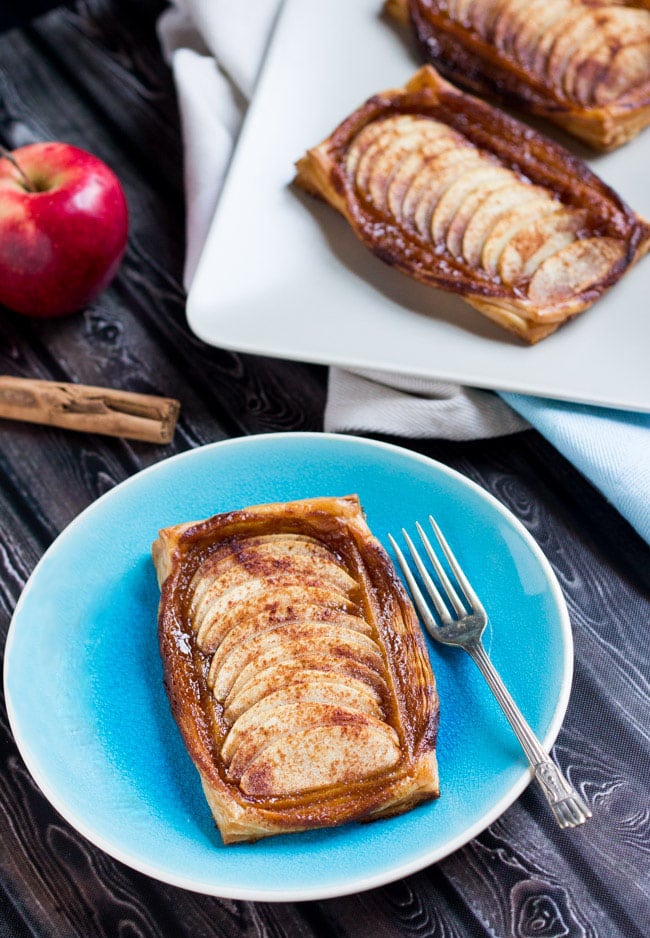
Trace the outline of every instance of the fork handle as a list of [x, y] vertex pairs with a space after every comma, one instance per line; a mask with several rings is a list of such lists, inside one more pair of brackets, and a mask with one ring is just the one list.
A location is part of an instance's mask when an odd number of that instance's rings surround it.
[[580, 796], [570, 784], [550, 756], [542, 746], [517, 706], [487, 654], [481, 641], [477, 640], [465, 646], [466, 650], [479, 668], [515, 733], [534, 771], [536, 779], [561, 826], [572, 826], [577, 823], [583, 823], [591, 815], [591, 811]]

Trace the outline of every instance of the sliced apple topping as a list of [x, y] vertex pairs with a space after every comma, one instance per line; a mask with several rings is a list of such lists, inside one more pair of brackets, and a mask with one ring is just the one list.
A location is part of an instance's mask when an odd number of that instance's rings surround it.
[[330, 677], [324, 677], [317, 672], [301, 682], [292, 682], [269, 693], [251, 706], [234, 721], [223, 744], [221, 754], [225, 763], [229, 764], [240, 745], [250, 731], [260, 726], [267, 726], [266, 721], [274, 718], [282, 708], [290, 707], [292, 712], [303, 712], [307, 706], [314, 705], [333, 707], [343, 707], [365, 713], [376, 719], [381, 719], [383, 715], [376, 699], [359, 681], [352, 685]]
[[[530, 68], [537, 53], [537, 47], [547, 33], [566, 12], [563, 4], [551, 3], [546, 0], [533, 0], [533, 2], [523, 5], [520, 15], [509, 39], [509, 49], [512, 54], [526, 68]], [[510, 7], [510, 1], [506, 0], [506, 7]]]
[[471, 26], [481, 36], [489, 37], [493, 34], [493, 29], [498, 19], [507, 0], [486, 0], [486, 2], [473, 2], [471, 9]]
[[[394, 714], [392, 685], [387, 679], [387, 665], [372, 621], [364, 615], [363, 589], [332, 548], [306, 535], [279, 533], [226, 541], [200, 564], [189, 584], [188, 617], [200, 650], [210, 656], [206, 664], [206, 682], [215, 699], [222, 728], [220, 756], [229, 778], [245, 794], [279, 796], [368, 778], [396, 764], [401, 758], [400, 740], [390, 721]], [[376, 125], [356, 150], [351, 163], [356, 177], [361, 172], [370, 185], [390, 174], [392, 160], [406, 159], [411, 143], [454, 137], [433, 127], [413, 129], [411, 120], [403, 124], [409, 143], [402, 147], [394, 137], [394, 120], [389, 131]], [[376, 195], [387, 211], [387, 188]]]
[[[335, 617], [322, 615], [317, 608], [315, 617], [309, 605], [296, 604], [291, 618], [281, 622], [269, 621], [262, 626], [257, 618], [246, 618], [229, 631], [213, 655], [211, 666], [211, 672], [215, 675], [229, 655], [237, 649], [241, 650], [247, 647], [246, 643], [250, 640], [259, 644], [261, 635], [266, 635], [287, 626], [293, 626], [297, 623], [306, 624], [308, 628], [316, 624], [324, 626], [333, 625], [337, 630], [344, 629], [368, 635], [372, 632], [369, 625], [361, 616], [354, 616], [338, 612]], [[269, 643], [274, 644], [274, 637], [269, 635]], [[292, 628], [291, 633], [296, 630]]]
[[483, 160], [477, 165], [470, 165], [458, 174], [455, 180], [439, 199], [432, 216], [431, 223], [431, 233], [434, 243], [442, 243], [447, 241], [452, 224], [462, 206], [470, 194], [477, 192], [488, 194], [489, 186], [497, 181], [502, 182], [506, 180], [511, 181], [511, 176], [505, 169], [494, 162]]
[[558, 211], [541, 216], [531, 224], [516, 233], [505, 245], [498, 260], [498, 273], [504, 283], [511, 284], [529, 278], [544, 260], [574, 241], [584, 220], [584, 213], [564, 211], [558, 207]]
[[266, 707], [275, 706], [281, 696], [284, 702], [288, 699], [309, 700], [313, 702], [340, 702], [350, 706], [355, 700], [361, 710], [380, 718], [383, 712], [382, 697], [376, 687], [361, 678], [337, 669], [335, 665], [324, 671], [323, 667], [303, 668], [284, 664], [257, 673], [254, 680], [248, 682], [236, 693], [231, 692], [224, 710], [224, 716], [227, 722], [233, 725], [259, 701]]
[[402, 217], [404, 200], [414, 180], [425, 166], [436, 156], [456, 145], [452, 135], [440, 135], [439, 139], [429, 142], [416, 152], [409, 152], [405, 158], [397, 164], [388, 183], [386, 199], [389, 212], [395, 217]]
[[[346, 159], [346, 168], [351, 175], [355, 174], [359, 161], [369, 147], [376, 142], [379, 136], [386, 132], [388, 121], [369, 123], [357, 136], [353, 144], [348, 151]], [[399, 115], [390, 119], [390, 125], [395, 132], [412, 124], [414, 119], [412, 115]]]
[[590, 8], [579, 8], [560, 20], [559, 29], [554, 31], [555, 36], [544, 65], [540, 65], [540, 72], [545, 72], [550, 80], [560, 90], [565, 88], [565, 78], [568, 65], [577, 49], [581, 49], [597, 29], [596, 21]]
[[469, 26], [471, 23], [471, 15], [472, 9], [477, 0], [448, 0], [447, 5], [447, 11], [449, 16], [458, 22], [462, 23]]
[[[405, 236], [421, 240], [438, 255], [446, 254], [452, 261], [502, 284], [523, 290], [541, 267], [545, 268], [535, 281], [534, 295], [550, 294], [545, 279], [553, 271], [562, 281], [557, 293], [564, 295], [570, 281], [563, 272], [564, 257], [584, 258], [581, 249], [569, 254], [562, 253], [587, 232], [586, 211], [563, 204], [555, 193], [530, 181], [499, 161], [495, 154], [481, 150], [460, 133], [432, 117], [409, 115], [409, 121], [398, 124], [394, 115], [365, 126], [349, 148], [356, 155], [345, 164], [352, 167], [355, 189], [368, 207], [400, 226]], [[572, 44], [587, 33], [593, 22], [590, 11], [573, 9], [570, 28], [563, 34], [560, 19], [553, 22], [553, 39], [545, 38], [536, 55], [547, 54], [560, 72], [572, 58]], [[498, 3], [472, 21], [487, 26], [488, 20], [498, 26], [509, 8], [511, 17], [521, 14], [521, 6]], [[372, 140], [359, 159], [357, 139]], [[599, 256], [597, 267], [601, 273], [603, 261]], [[576, 279], [578, 293], [582, 277]], [[593, 257], [591, 249], [584, 256]]]
[[541, 306], [555, 306], [588, 289], [593, 285], [605, 283], [616, 267], [624, 259], [625, 247], [618, 239], [600, 237], [574, 241], [544, 260], [533, 275], [528, 291], [529, 300]]
[[470, 168], [475, 168], [481, 165], [481, 156], [474, 148], [462, 147], [445, 153], [430, 164], [428, 176], [426, 183], [412, 207], [413, 224], [422, 237], [426, 240], [431, 240], [432, 232], [432, 220], [439, 201], [453, 184], [457, 181], [459, 174]]
[[504, 166], [493, 169], [483, 180], [470, 187], [451, 218], [447, 232], [446, 241], [448, 249], [453, 256], [459, 259], [462, 255], [462, 243], [466, 227], [480, 204], [490, 195], [497, 190], [509, 188], [512, 184], [513, 178], [511, 173]]
[[359, 611], [356, 604], [344, 594], [324, 587], [307, 586], [303, 583], [285, 584], [258, 590], [244, 603], [235, 603], [218, 617], [206, 615], [201, 629], [197, 636], [199, 646], [204, 652], [213, 653], [236, 628], [253, 623], [258, 632], [298, 617], [327, 620], [340, 614], [357, 615]]
[[537, 222], [540, 217], [559, 211], [561, 204], [545, 195], [526, 201], [499, 217], [492, 227], [482, 246], [480, 259], [482, 267], [491, 275], [497, 274], [500, 259], [503, 251], [512, 239], [522, 232], [526, 232]]
[[511, 185], [496, 190], [480, 203], [466, 227], [462, 241], [462, 254], [468, 264], [475, 267], [481, 264], [484, 247], [495, 225], [519, 210], [528, 202], [534, 201], [538, 207], [553, 201], [552, 196], [542, 188], [513, 180]]
[[313, 590], [326, 589], [335, 605], [347, 603], [356, 588], [355, 581], [334, 556], [315, 540], [301, 536], [285, 534], [277, 536], [264, 536], [250, 538], [235, 551], [209, 558], [196, 573], [190, 587], [193, 592], [190, 607], [190, 617], [200, 648], [216, 648], [229, 629], [237, 623], [238, 615], [251, 606], [255, 608], [271, 590], [299, 588]]
[[[354, 717], [343, 722], [339, 716], [344, 708], [339, 708], [332, 720], [322, 725], [315, 723], [308, 727], [288, 733], [278, 732], [269, 744], [261, 748], [242, 773], [239, 783], [241, 791], [254, 796], [289, 795], [335, 785], [347, 786], [389, 770], [400, 763], [400, 749], [396, 733], [386, 724], [354, 711]], [[323, 719], [320, 715], [314, 714], [314, 719]]]
[[519, 31], [526, 23], [529, 4], [526, 0], [508, 0], [508, 3], [502, 3], [492, 25], [492, 41], [498, 50], [509, 51], [516, 41]]
[[223, 702], [226, 719], [231, 723], [252, 704], [279, 687], [292, 682], [304, 680], [307, 674], [324, 673], [343, 678], [345, 682], [358, 679], [380, 700], [387, 699], [389, 691], [382, 674], [346, 654], [343, 648], [336, 651], [326, 661], [315, 649], [294, 648], [289, 656], [282, 647], [276, 647], [262, 656], [252, 659], [241, 672]]

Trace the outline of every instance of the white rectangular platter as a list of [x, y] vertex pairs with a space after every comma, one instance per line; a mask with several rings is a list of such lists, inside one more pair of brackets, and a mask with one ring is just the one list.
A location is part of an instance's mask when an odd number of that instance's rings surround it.
[[[358, 241], [339, 213], [292, 187], [295, 161], [310, 147], [321, 141], [353, 110], [375, 92], [402, 85], [421, 64], [408, 37], [382, 15], [380, 0], [285, 0], [188, 298], [188, 323], [197, 336], [213, 346], [282, 358], [435, 378], [473, 386], [633, 410], [650, 411], [650, 257], [645, 258], [590, 309], [535, 346], [528, 348], [455, 297], [417, 284], [371, 255]], [[568, 144], [639, 213], [650, 219], [650, 129], [615, 153], [594, 157], [576, 143]]]

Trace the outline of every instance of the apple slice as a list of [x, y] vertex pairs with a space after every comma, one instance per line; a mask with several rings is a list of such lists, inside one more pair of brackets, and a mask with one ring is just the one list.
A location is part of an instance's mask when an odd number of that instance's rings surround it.
[[473, 6], [480, 0], [448, 0], [447, 5], [447, 14], [450, 18], [459, 23], [467, 28], [471, 27], [471, 16]]
[[333, 653], [326, 661], [311, 647], [288, 656], [283, 648], [279, 646], [249, 662], [241, 672], [224, 701], [225, 711], [232, 715], [233, 719], [262, 697], [295, 680], [300, 680], [303, 675], [320, 672], [347, 680], [359, 680], [380, 700], [388, 700], [390, 695], [385, 680], [378, 671], [350, 657], [346, 649]]
[[197, 638], [199, 646], [203, 652], [213, 654], [231, 630], [245, 621], [254, 621], [258, 629], [263, 630], [269, 624], [295, 620], [299, 615], [304, 618], [329, 619], [338, 613], [358, 615], [359, 610], [355, 603], [344, 595], [323, 587], [307, 587], [301, 582], [300, 584], [286, 585], [257, 592], [244, 604], [237, 604], [229, 608], [217, 618], [210, 618]]
[[382, 698], [377, 689], [361, 679], [344, 672], [338, 673], [334, 670], [324, 670], [283, 666], [267, 669], [256, 679], [251, 682], [229, 700], [224, 710], [224, 719], [231, 725], [260, 701], [270, 701], [272, 706], [276, 705], [277, 699], [276, 695], [288, 692], [293, 688], [297, 688], [296, 693], [308, 692], [308, 688], [316, 687], [326, 693], [332, 688], [338, 688], [337, 693], [344, 695], [340, 698], [343, 703], [354, 696], [363, 697], [364, 705], [370, 714], [379, 717], [383, 714]]
[[325, 658], [332, 650], [345, 651], [354, 659], [378, 671], [383, 668], [383, 658], [375, 642], [357, 631], [330, 623], [311, 622], [285, 624], [247, 640], [232, 650], [223, 660], [211, 665], [207, 681], [217, 700], [224, 700], [241, 672], [251, 660], [263, 658], [265, 652], [277, 648], [283, 649], [288, 657], [294, 656], [300, 651], [317, 651]]
[[[592, 285], [605, 281], [616, 266], [625, 258], [625, 244], [617, 239], [604, 237], [597, 237], [574, 241], [545, 260], [539, 267], [531, 279], [528, 290], [528, 297], [535, 305], [555, 307], [589, 289]], [[555, 315], [563, 315], [557, 311]]]
[[575, 53], [575, 49], [580, 49], [593, 33], [596, 28], [591, 9], [585, 8], [576, 11], [563, 21], [563, 29], [551, 48], [546, 65], [546, 74], [550, 83], [561, 93], [565, 93], [566, 83], [565, 78], [568, 65]]
[[390, 122], [396, 130], [408, 125], [414, 121], [413, 115], [400, 115], [391, 118], [372, 121], [364, 127], [356, 136], [346, 155], [345, 166], [351, 177], [355, 175], [359, 161], [369, 146], [376, 142], [379, 136], [386, 131], [386, 123]]
[[631, 89], [645, 81], [650, 81], [650, 39], [643, 37], [633, 44], [628, 45], [618, 50], [613, 57], [609, 66], [594, 90], [593, 99], [596, 104], [605, 105], [618, 99]]
[[231, 732], [246, 725], [252, 725], [258, 721], [261, 714], [275, 711], [279, 706], [296, 703], [327, 703], [335, 706], [339, 705], [365, 713], [378, 719], [383, 719], [381, 701], [372, 689], [359, 680], [313, 671], [303, 681], [295, 681], [263, 697], [232, 725]]
[[496, 48], [503, 52], [512, 53], [523, 25], [527, 22], [527, 15], [530, 8], [538, 6], [534, 3], [530, 4], [530, 0], [512, 0], [502, 5], [492, 25], [492, 41]]
[[412, 152], [421, 152], [427, 143], [438, 146], [440, 139], [446, 137], [438, 129], [440, 123], [429, 120], [420, 120], [413, 123], [412, 127], [396, 136], [381, 149], [371, 161], [367, 177], [367, 194], [370, 200], [377, 209], [385, 211], [388, 207], [387, 200], [387, 193], [393, 178], [402, 164]]
[[242, 774], [239, 785], [242, 791], [251, 796], [284, 796], [338, 784], [347, 785], [388, 770], [400, 762], [399, 742], [394, 731], [387, 725], [360, 715], [354, 720], [340, 724], [310, 727], [275, 740], [263, 749], [250, 763]]
[[554, 31], [558, 24], [573, 7], [566, 4], [559, 2], [557, 3], [543, 3], [537, 4], [527, 12], [522, 11], [521, 24], [513, 43], [513, 49], [516, 59], [535, 74], [544, 77], [543, 73], [537, 71], [536, 62], [544, 59], [544, 53], [539, 51], [542, 44], [546, 50], [555, 37]]
[[454, 217], [463, 202], [471, 192], [481, 188], [485, 184], [494, 180], [495, 170], [499, 170], [502, 178], [509, 172], [485, 156], [477, 166], [471, 165], [462, 171], [453, 183], [440, 198], [435, 208], [431, 222], [431, 234], [433, 242], [437, 244], [446, 242], [448, 231]]
[[462, 242], [467, 225], [473, 216], [478, 207], [490, 194], [503, 187], [510, 187], [518, 178], [513, 172], [504, 167], [497, 166], [492, 170], [491, 174], [469, 191], [457, 209], [449, 225], [447, 236], [447, 247], [454, 257], [460, 258], [462, 254]]
[[397, 117], [387, 118], [381, 121], [381, 131], [376, 137], [364, 150], [359, 157], [354, 174], [355, 185], [360, 194], [366, 195], [369, 180], [374, 162], [383, 151], [385, 147], [393, 141], [397, 141], [405, 131], [410, 130], [417, 124], [419, 118], [413, 115], [401, 115]]
[[490, 41], [493, 28], [502, 11], [504, 4], [508, 4], [511, 0], [485, 0], [479, 3], [474, 3], [471, 12], [471, 20], [472, 28], [486, 41]]
[[469, 265], [475, 267], [479, 266], [483, 249], [485, 242], [497, 221], [507, 213], [518, 207], [527, 201], [539, 198], [542, 194], [547, 195], [542, 188], [513, 180], [513, 184], [496, 190], [480, 203], [467, 225], [463, 236], [462, 247], [462, 255]]
[[391, 214], [400, 221], [413, 225], [413, 209], [426, 185], [430, 166], [436, 158], [455, 148], [462, 148], [466, 146], [466, 138], [449, 128], [440, 131], [435, 140], [430, 141], [419, 153], [411, 155], [398, 170], [389, 187], [388, 201]]
[[[291, 703], [278, 707], [274, 713], [266, 711], [260, 715], [258, 721], [234, 734], [232, 743], [226, 747], [227, 737], [221, 752], [222, 759], [228, 767], [228, 774], [231, 779], [238, 780], [248, 765], [265, 747], [278, 738], [287, 736], [317, 726], [327, 726], [339, 724], [343, 722], [356, 723], [365, 723], [366, 717], [358, 711], [329, 704], [308, 703], [304, 704]], [[224, 752], [224, 747], [229, 755]]]
[[256, 619], [246, 618], [230, 630], [219, 645], [213, 656], [210, 670], [216, 673], [220, 668], [222, 663], [231, 652], [249, 640], [290, 624], [298, 627], [304, 624], [309, 628], [313, 623], [333, 624], [337, 629], [345, 628], [371, 637], [371, 629], [367, 622], [361, 617], [337, 613], [335, 617], [329, 616], [324, 618], [321, 614], [322, 610], [317, 609], [315, 616], [304, 615], [300, 616], [298, 612], [289, 619], [281, 622], [271, 621], [262, 627]]
[[534, 44], [535, 45], [531, 68], [532, 72], [544, 79], [549, 86], [554, 86], [554, 77], [548, 72], [548, 62], [553, 49], [558, 40], [571, 26], [573, 20], [581, 14], [582, 10], [570, 6], [564, 10], [562, 15], [558, 14], [546, 28], [543, 33]]
[[516, 234], [505, 246], [499, 260], [498, 273], [504, 283], [512, 284], [528, 279], [546, 259], [574, 241], [585, 218], [585, 212], [572, 210], [561, 210], [555, 213], [540, 218], [532, 224]]
[[479, 151], [469, 145], [461, 148], [452, 148], [433, 160], [427, 167], [425, 183], [421, 188], [419, 199], [413, 205], [409, 212], [409, 217], [412, 213], [414, 226], [424, 240], [431, 242], [431, 219], [439, 199], [444, 193], [468, 167], [480, 165], [481, 157]]
[[424, 146], [418, 151], [409, 153], [396, 169], [389, 183], [387, 193], [387, 203], [390, 213], [397, 219], [402, 219], [402, 208], [405, 196], [414, 179], [430, 159], [454, 145], [452, 138], [440, 135], [438, 139]]
[[311, 680], [300, 683], [294, 683], [276, 690], [262, 698], [240, 716], [232, 725], [223, 743], [221, 754], [226, 764], [230, 762], [248, 731], [265, 723], [269, 716], [273, 717], [283, 706], [300, 707], [310, 704], [323, 704], [335, 707], [339, 706], [380, 719], [384, 717], [376, 699], [361, 684], [360, 688], [340, 682], [333, 678], [322, 678], [315, 674]]
[[484, 270], [492, 276], [496, 276], [501, 255], [507, 243], [521, 231], [530, 227], [539, 217], [557, 212], [562, 208], [561, 203], [551, 198], [547, 193], [517, 206], [500, 216], [490, 231], [483, 244], [480, 262]]

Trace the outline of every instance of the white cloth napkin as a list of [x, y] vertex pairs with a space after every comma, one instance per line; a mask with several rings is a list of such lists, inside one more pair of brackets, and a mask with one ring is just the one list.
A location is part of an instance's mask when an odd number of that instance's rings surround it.
[[[645, 539], [650, 543], [650, 416], [510, 394], [500, 394], [422, 379], [369, 371], [355, 373], [331, 367], [324, 428], [331, 431], [368, 432], [416, 438], [474, 439], [504, 435], [533, 425], [609, 499]], [[189, 290], [216, 206], [233, 148], [255, 84], [281, 0], [178, 0], [163, 13], [158, 23], [161, 46], [173, 70], [182, 124], [186, 199], [186, 243], [185, 286]]]

